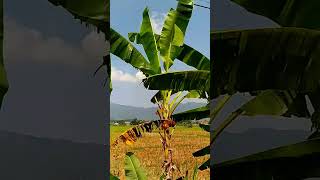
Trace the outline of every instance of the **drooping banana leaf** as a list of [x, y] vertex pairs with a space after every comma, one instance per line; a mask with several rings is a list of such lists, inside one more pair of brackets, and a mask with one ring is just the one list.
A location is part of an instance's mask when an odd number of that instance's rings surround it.
[[320, 177], [320, 167], [319, 163], [320, 159], [320, 138], [314, 139], [295, 144], [284, 146], [263, 152], [232, 160], [213, 165], [214, 174], [213, 179], [236, 180], [252, 180], [259, 179], [263, 178], [268, 179], [283, 180], [287, 180], [304, 179], [311, 178]]
[[0, 110], [1, 108], [2, 102], [5, 95], [8, 90], [8, 82], [6, 72], [4, 65], [3, 47], [3, 39], [4, 35], [3, 30], [4, 32], [3, 15], [3, 1], [1, 0], [0, 2], [1, 7], [0, 8], [1, 12], [0, 16], [0, 42], [1, 46], [0, 53]]
[[279, 25], [289, 27], [299, 27], [316, 29], [320, 29], [320, 20], [319, 22], [320, 16], [320, 2], [317, 0], [231, 0], [245, 8], [249, 11], [253, 13], [261, 15], [269, 18], [278, 23]]
[[209, 145], [204, 148], [193, 153], [193, 156], [196, 157], [204, 156], [210, 154], [210, 146]]
[[205, 70], [210, 71], [210, 60], [205, 56], [198, 51], [191, 47], [186, 44], [184, 44], [181, 48], [182, 50], [176, 58], [184, 63], [197, 69], [198, 70]]
[[[203, 156], [210, 155], [210, 149], [211, 151], [210, 145], [207, 146], [193, 153], [194, 158], [195, 157], [199, 157]], [[210, 159], [207, 160], [207, 161], [202, 164], [199, 168], [201, 170], [205, 170], [205, 169], [209, 168], [210, 163]]]
[[210, 114], [210, 110], [208, 106], [203, 106], [205, 107], [201, 107], [189, 110], [183, 112], [177, 113], [172, 116], [175, 121], [177, 122], [185, 120], [199, 120], [204, 118], [208, 118]]
[[160, 54], [162, 57], [164, 61], [164, 66], [166, 71], [169, 69], [178, 53], [177, 48], [178, 47], [183, 45], [184, 41], [184, 36], [190, 19], [192, 14], [193, 6], [193, 0], [179, 0], [178, 3], [176, 10], [172, 9], [169, 12], [164, 22], [164, 26], [163, 26], [159, 41], [159, 46]]
[[112, 144], [112, 146], [116, 146], [121, 142], [126, 143], [124, 144], [130, 145], [134, 144], [137, 140], [143, 136], [143, 133], [150, 133], [154, 131], [152, 130], [159, 129], [161, 122], [160, 120], [155, 120], [153, 121], [147, 122], [139, 124], [127, 130], [120, 135]]
[[81, 22], [85, 22], [85, 23], [93, 25], [96, 27], [98, 31], [101, 31], [105, 33], [106, 37], [110, 36], [109, 35], [110, 15], [110, 1], [108, 0], [76, 0], [78, 1], [72, 0], [48, 0], [48, 1], [57, 6], [61, 6], [67, 10], [77, 19], [81, 20]]
[[200, 90], [209, 92], [210, 86], [210, 71], [198, 70], [196, 71], [182, 71], [165, 73], [157, 75], [155, 75], [145, 78], [143, 81], [145, 87], [151, 90], [174, 90], [179, 91]]
[[111, 63], [110, 54], [107, 55], [103, 57], [103, 61], [101, 65], [98, 67], [94, 73], [94, 77], [100, 69], [105, 66], [106, 66], [107, 70], [107, 73], [108, 75], [105, 80], [104, 85], [104, 87], [109, 80], [109, 90], [111, 93], [112, 89], [111, 74]]
[[140, 163], [138, 158], [131, 152], [127, 152], [125, 158], [125, 172], [126, 180], [145, 180], [149, 179], [147, 178], [145, 170], [142, 167]]
[[282, 90], [291, 89], [303, 93], [311, 92], [319, 86], [318, 82], [320, 77], [320, 31], [296, 28], [270, 28], [266, 29], [246, 30], [233, 31], [215, 32], [211, 33], [211, 44], [214, 44], [211, 49], [214, 61], [211, 62], [211, 82], [212, 86], [211, 91], [212, 99], [222, 94], [233, 94], [238, 91], [241, 92], [246, 92], [270, 89], [275, 89]]
[[147, 76], [151, 74], [156, 74], [156, 72], [151, 68], [149, 63], [139, 51], [126, 39], [117, 32], [111, 28], [111, 32], [110, 45], [111, 43], [110, 52], [113, 54], [117, 56], [122, 60], [136, 68], [140, 70]]

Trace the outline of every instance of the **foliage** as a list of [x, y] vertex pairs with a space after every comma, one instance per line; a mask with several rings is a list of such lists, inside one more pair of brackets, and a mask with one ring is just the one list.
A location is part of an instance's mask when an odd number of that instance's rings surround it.
[[[125, 169], [126, 179], [129, 180], [143, 180], [147, 179], [147, 177], [145, 171], [142, 167], [138, 158], [131, 152], [127, 152], [125, 158]], [[197, 180], [198, 174], [198, 168], [197, 163], [194, 168], [192, 176], [192, 180]], [[188, 170], [186, 173], [186, 176], [183, 176], [176, 179], [178, 180], [188, 180]], [[110, 174], [110, 179], [113, 180], [118, 180], [119, 178], [115, 176], [111, 175]], [[165, 176], [163, 174], [160, 178], [160, 180], [164, 180], [165, 178]]]
[[144, 169], [142, 168], [138, 159], [132, 152], [127, 152], [125, 158], [125, 171], [126, 179], [129, 180], [147, 180], [147, 177]]
[[220, 179], [222, 178], [226, 180], [233, 180], [241, 178], [248, 180], [261, 179], [261, 177], [268, 179], [284, 180], [297, 179], [303, 179], [315, 177], [319, 177], [320, 175], [318, 169], [319, 167], [318, 162], [320, 159], [320, 138], [310, 140], [291, 145], [285, 146], [280, 147], [244, 157], [224, 162], [213, 166], [215, 170], [214, 178]]
[[[163, 162], [163, 152], [161, 143], [159, 143], [159, 136], [158, 131], [155, 130], [151, 133], [142, 134], [144, 139], [139, 140], [132, 145], [129, 146], [123, 143], [120, 143], [116, 146], [110, 146], [110, 172], [118, 176], [122, 179], [124, 178], [124, 162], [125, 152], [130, 151], [134, 153], [139, 159], [141, 164], [147, 172], [148, 179], [158, 179], [163, 173], [163, 169], [159, 168]], [[207, 132], [202, 130], [198, 125], [194, 124], [192, 128], [190, 128], [180, 125], [178, 121], [175, 130], [174, 139], [171, 146], [174, 148], [174, 162], [180, 170], [180, 172], [175, 172], [175, 177], [185, 176], [188, 170], [188, 178], [192, 180], [192, 172], [195, 165], [196, 164], [200, 165], [209, 158], [209, 155], [194, 158], [192, 153], [208, 145], [210, 141], [210, 134]], [[112, 142], [127, 129], [132, 128], [129, 126], [112, 126], [110, 129], [110, 142]], [[206, 170], [204, 171], [199, 171], [198, 179], [209, 179], [210, 170]]]
[[111, 174], [110, 173], [110, 178], [109, 176], [110, 180], [121, 180], [119, 178]]
[[245, 8], [249, 11], [253, 13], [267, 17], [273, 20], [279, 24], [284, 27], [301, 27], [311, 29], [319, 29], [320, 23], [318, 20], [320, 17], [320, 12], [318, 11], [320, 4], [318, 0], [299, 1], [285, 0], [253, 0], [231, 0]]
[[[2, 102], [5, 95], [8, 90], [8, 82], [6, 72], [4, 65], [3, 48], [1, 48], [0, 53], [0, 110], [1, 108]], [[0, 26], [1, 24], [0, 31], [0, 42], [2, 46], [0, 47], [3, 47], [3, 39], [4, 35], [3, 30], [4, 32], [3, 25], [3, 1], [1, 0], [1, 4], [0, 11], [1, 9]]]
[[48, 0], [48, 1], [57, 6], [61, 6], [73, 15], [75, 19], [79, 19], [81, 22], [85, 22], [88, 26], [88, 24], [92, 25], [97, 28], [97, 32], [102, 31], [105, 35], [107, 38], [109, 34], [110, 16], [109, 18], [110, 12], [109, 14], [110, 8], [110, 1], [108, 0], [79, 0], [75, 1], [71, 0]]
[[[320, 5], [319, 1], [295, 1], [285, 0], [281, 1], [249, 0], [232, 0], [254, 13], [268, 17], [284, 27], [276, 28], [211, 32], [211, 44], [215, 45], [211, 50], [215, 60], [212, 64], [211, 81], [214, 85], [210, 93], [213, 99], [224, 94], [232, 95], [237, 92], [249, 92], [256, 97], [234, 112], [215, 130], [211, 144], [223, 130], [229, 124], [240, 115], [259, 115], [263, 114], [290, 117], [291, 115], [310, 118], [305, 96], [309, 98], [315, 111], [311, 118], [313, 126], [316, 130], [314, 138], [319, 130], [319, 119], [317, 115], [319, 107], [319, 96], [318, 73], [320, 66], [318, 55], [319, 42], [319, 21], [317, 20], [320, 15], [318, 9]], [[319, 154], [313, 151], [320, 148], [314, 141], [307, 141], [296, 145], [291, 145], [223, 163], [214, 165], [214, 172], [216, 177], [222, 179], [286, 179], [301, 179], [319, 176], [319, 174], [312, 174], [318, 166], [306, 157], [313, 153], [313, 158], [319, 158]], [[214, 112], [212, 119], [217, 116]], [[272, 95], [273, 98], [266, 97]]]
[[142, 120], [133, 119], [135, 120], [131, 121], [130, 125], [138, 125], [144, 123], [144, 121]]

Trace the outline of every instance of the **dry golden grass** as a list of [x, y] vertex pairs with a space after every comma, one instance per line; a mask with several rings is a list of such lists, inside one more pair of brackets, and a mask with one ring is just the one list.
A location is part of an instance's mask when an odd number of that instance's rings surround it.
[[[148, 178], [151, 180], [160, 178], [162, 171], [161, 167], [163, 160], [163, 155], [160, 137], [157, 129], [152, 133], [145, 133], [142, 138], [137, 141], [134, 145], [130, 146], [120, 143], [115, 147], [111, 147], [111, 173], [118, 176], [121, 180], [125, 179], [124, 174], [124, 157], [126, 152], [133, 152], [139, 159], [144, 169], [146, 170]], [[208, 145], [210, 141], [210, 137], [208, 132], [206, 132], [198, 127], [194, 127], [190, 128], [182, 126], [177, 126], [174, 132], [172, 145], [173, 149], [173, 153], [174, 162], [182, 173], [178, 175], [184, 175], [188, 169], [190, 178], [196, 163], [200, 165], [210, 157], [208, 156], [196, 158], [192, 156], [192, 153]], [[111, 126], [111, 143], [122, 133], [127, 129], [133, 126]], [[198, 179], [203, 180], [210, 179], [210, 174], [208, 169], [204, 171], [199, 171]]]

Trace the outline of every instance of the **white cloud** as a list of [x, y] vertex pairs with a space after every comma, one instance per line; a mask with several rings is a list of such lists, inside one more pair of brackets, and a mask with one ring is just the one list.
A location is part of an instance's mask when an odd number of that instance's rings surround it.
[[139, 71], [136, 73], [136, 77], [138, 80], [142, 80], [143, 79], [147, 77], [142, 73], [144, 72]]
[[153, 28], [154, 31], [158, 34], [160, 34], [162, 29], [163, 25], [166, 15], [165, 13], [162, 13], [154, 11], [152, 12], [151, 13], [151, 17], [150, 17]]
[[132, 83], [137, 83], [141, 82], [141, 81], [144, 77], [144, 76], [141, 71], [137, 72], [135, 76], [131, 74], [125, 72], [114, 67], [112, 67], [111, 70], [111, 77], [112, 81], [116, 81]]
[[101, 63], [102, 59], [102, 56], [106, 54], [108, 49], [107, 44], [101, 34], [97, 34], [96, 32], [92, 32], [88, 34], [80, 41], [80, 45], [78, 46], [73, 45], [65, 41], [59, 37], [46, 37], [40, 32], [35, 29], [30, 28], [17, 23], [12, 19], [5, 17], [5, 38], [4, 40], [5, 56], [11, 60], [9, 61], [34, 61], [44, 63], [60, 63], [72, 65], [86, 65], [89, 63]]

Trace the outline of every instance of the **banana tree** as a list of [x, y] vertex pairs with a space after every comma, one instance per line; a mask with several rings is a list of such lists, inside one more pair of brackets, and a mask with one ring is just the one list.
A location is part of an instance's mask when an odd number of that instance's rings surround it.
[[[319, 35], [318, 31], [300, 28], [272, 28], [268, 29], [214, 32], [211, 35], [211, 44], [214, 44], [212, 53], [215, 61], [211, 61], [211, 85], [210, 94], [212, 99], [221, 95], [225, 95], [211, 112], [210, 116], [212, 122], [223, 107], [236, 92], [248, 92], [257, 96], [246, 104], [234, 112], [214, 131], [211, 142], [211, 146], [219, 135], [233, 120], [242, 115], [250, 116], [263, 115], [283, 116], [288, 117], [292, 116], [305, 117], [310, 117], [306, 102], [304, 95], [308, 95], [316, 110], [312, 115], [313, 127], [315, 126], [317, 133], [319, 125], [318, 120], [319, 99], [316, 93], [318, 89], [319, 78], [318, 73], [319, 64], [316, 60], [319, 44]], [[162, 86], [162, 89], [173, 89], [178, 90], [197, 88], [196, 80], [189, 78], [200, 72], [184, 72], [185, 76], [170, 74], [171, 80], [166, 87]], [[265, 13], [262, 5], [270, 2], [262, 1], [257, 4], [253, 1], [236, 1], [242, 3], [248, 6], [260, 6], [260, 10]], [[160, 75], [147, 80], [147, 86], [156, 89], [161, 88], [152, 82], [165, 78]], [[294, 6], [287, 1], [286, 7], [292, 7], [301, 8], [297, 2]], [[290, 22], [283, 14], [281, 18], [277, 16], [278, 23], [285, 19]], [[299, 23], [306, 22], [296, 17], [292, 22]], [[299, 12], [307, 14], [306, 17], [310, 17], [310, 14], [314, 15], [316, 13], [304, 12], [300, 9]], [[312, 25], [309, 20], [307, 24], [300, 25], [319, 27], [316, 25]], [[315, 7], [308, 4], [309, 9]], [[269, 90], [265, 89], [277, 89], [277, 91]], [[211, 164], [207, 161], [207, 167]], [[273, 4], [270, 9], [274, 10]], [[207, 153], [210, 148], [206, 147]]]
[[[128, 40], [123, 37], [113, 29], [111, 29], [111, 53], [123, 60], [142, 72], [147, 77], [153, 76], [159, 74], [163, 74], [170, 73], [170, 67], [173, 65], [175, 58], [187, 64], [196, 68], [205, 68], [209, 69], [209, 59], [204, 56], [200, 53], [184, 43], [184, 38], [188, 24], [192, 14], [193, 6], [193, 0], [180, 0], [176, 9], [171, 9], [166, 17], [162, 31], [160, 35], [154, 33], [149, 15], [149, 10], [146, 8], [143, 13], [143, 18], [140, 30], [140, 32], [136, 32], [128, 33]], [[131, 144], [139, 137], [141, 137], [141, 132], [145, 131], [149, 132], [153, 129], [152, 126], [159, 128], [164, 154], [164, 161], [163, 166], [165, 179], [172, 179], [174, 171], [177, 169], [172, 160], [171, 140], [173, 133], [173, 129], [176, 123], [172, 117], [173, 112], [174, 112], [179, 104], [186, 98], [197, 98], [203, 95], [201, 92], [195, 91], [191, 91], [184, 95], [181, 91], [161, 90], [151, 100], [158, 105], [157, 114], [160, 120], [147, 123], [141, 124], [126, 131], [115, 141], [114, 145], [121, 141]], [[147, 59], [134, 47], [132, 43], [135, 43], [143, 46]], [[160, 63], [161, 59], [164, 62], [162, 67]]]
[[[213, 134], [212, 144], [225, 127], [239, 116], [244, 115], [254, 116], [259, 114], [282, 116], [297, 116], [311, 119], [315, 131], [309, 140], [298, 145], [287, 146], [231, 161], [214, 165], [215, 177], [225, 179], [235, 179], [230, 172], [234, 172], [238, 179], [254, 179], [259, 178], [252, 173], [245, 170], [252, 167], [260, 178], [271, 179], [299, 179], [320, 176], [311, 172], [320, 168], [315, 163], [305, 161], [314, 149], [319, 149], [319, 144], [312, 140], [319, 135], [319, 72], [320, 67], [319, 54], [320, 43], [319, 39], [320, 31], [317, 30], [320, 24], [316, 19], [320, 16], [318, 9], [320, 5], [319, 1], [273, 1], [233, 0], [253, 13], [266, 16], [284, 27], [278, 28], [257, 29], [233, 31], [220, 31], [211, 33], [211, 41], [214, 45], [211, 52], [216, 62], [212, 64], [211, 79], [212, 88], [211, 93], [213, 98], [226, 94], [230, 96], [237, 92], [248, 92], [258, 96], [234, 112], [217, 128]], [[294, 173], [287, 171], [280, 172], [281, 167], [293, 167], [289, 164], [298, 164], [304, 168], [297, 169]], [[306, 101], [307, 96], [310, 100], [315, 112], [309, 112]], [[313, 159], [319, 158], [319, 153], [313, 152]], [[274, 98], [261, 98], [269, 94]], [[280, 166], [270, 165], [276, 161]], [[228, 171], [229, 175], [223, 173]], [[296, 153], [289, 152], [296, 151]]]

